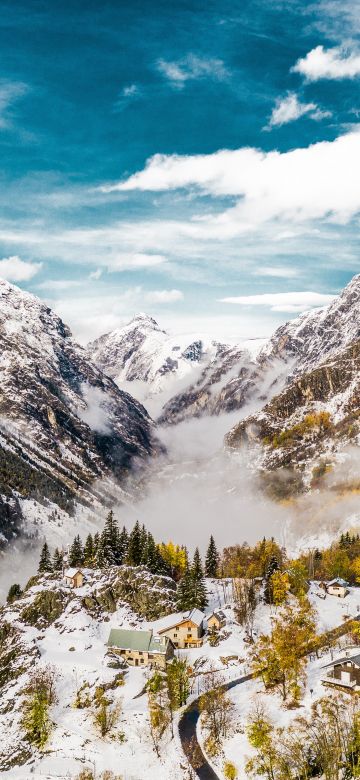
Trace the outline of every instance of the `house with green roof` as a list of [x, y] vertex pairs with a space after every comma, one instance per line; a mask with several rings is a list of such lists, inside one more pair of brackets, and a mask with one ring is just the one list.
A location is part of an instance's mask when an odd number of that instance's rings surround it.
[[107, 644], [108, 650], [121, 656], [126, 660], [128, 664], [141, 667], [150, 666], [159, 669], [166, 669], [166, 664], [174, 655], [174, 647], [171, 641], [168, 637], [155, 635], [152, 630], [132, 630], [111, 628]]

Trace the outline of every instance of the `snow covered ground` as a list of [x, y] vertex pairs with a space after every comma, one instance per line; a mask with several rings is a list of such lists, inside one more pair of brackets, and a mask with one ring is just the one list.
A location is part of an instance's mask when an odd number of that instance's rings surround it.
[[[86, 681], [93, 695], [97, 686], [112, 681], [117, 672], [107, 665], [106, 643], [111, 627], [140, 628], [155, 625], [139, 618], [126, 606], [122, 605], [114, 612], [96, 620], [81, 605], [81, 598], [89, 594], [89, 584], [78, 589], [59, 619], [45, 630], [27, 626], [25, 630], [26, 647], [37, 647], [40, 653], [39, 665], [50, 664], [56, 668], [58, 703], [52, 706], [50, 713], [54, 726], [49, 742], [43, 755], [38, 754], [33, 763], [1, 773], [5, 779], [24, 780], [29, 778], [69, 780], [75, 777], [84, 766], [94, 766], [98, 772], [109, 768], [127, 780], [184, 780], [187, 765], [175, 727], [174, 740], [168, 734], [163, 740], [160, 759], [155, 752], [150, 738], [147, 698], [144, 688], [149, 671], [130, 667], [125, 673], [125, 684], [111, 691], [114, 702], [121, 704], [121, 715], [112, 735], [101, 738], [94, 724], [91, 708], [75, 709], [74, 704], [76, 692]], [[180, 656], [186, 656], [192, 668], [198, 672], [193, 681], [191, 692], [193, 698], [203, 690], [206, 671], [216, 668], [220, 682], [231, 680], [249, 672], [248, 657], [249, 647], [242, 628], [236, 623], [232, 603], [231, 580], [207, 580], [209, 603], [206, 614], [220, 608], [225, 612], [227, 621], [222, 640], [217, 647], [211, 647], [206, 637], [202, 648], [178, 651]], [[321, 684], [322, 667], [330, 658], [325, 655], [309, 664], [306, 692], [300, 710], [285, 710], [278, 695], [265, 693], [259, 680], [249, 681], [233, 689], [230, 694], [235, 705], [233, 734], [225, 741], [223, 754], [216, 760], [217, 771], [221, 774], [224, 758], [236, 764], [240, 778], [244, 776], [245, 756], [251, 755], [245, 732], [246, 720], [255, 700], [261, 699], [277, 725], [286, 724], [300, 712], [304, 713], [324, 690]], [[360, 588], [351, 588], [346, 600], [328, 596], [325, 600], [318, 597], [318, 585], [313, 583], [308, 594], [317, 612], [319, 631], [341, 624], [344, 618], [357, 614], [360, 601]], [[2, 749], [18, 741], [20, 712], [16, 706], [10, 720], [8, 712], [0, 714], [0, 727], [2, 734]], [[278, 610], [262, 603], [257, 606], [254, 635], [270, 631], [272, 618]], [[11, 704], [26, 683], [27, 677], [26, 673], [7, 689], [1, 704]], [[17, 608], [7, 608], [7, 618], [15, 626], [22, 626]], [[42, 587], [36, 586], [29, 593], [29, 602]]]

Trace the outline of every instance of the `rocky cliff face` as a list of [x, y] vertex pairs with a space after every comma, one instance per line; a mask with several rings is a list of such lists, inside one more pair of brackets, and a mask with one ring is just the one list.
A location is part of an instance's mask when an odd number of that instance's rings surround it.
[[119, 490], [115, 483], [121, 484], [135, 459], [143, 459], [156, 450], [151, 421], [145, 409], [128, 394], [120, 391], [116, 384], [90, 361], [85, 351], [72, 338], [68, 327], [42, 301], [4, 281], [0, 281], [0, 493], [0, 530], [6, 538], [16, 529], [16, 501], [18, 496], [30, 497], [41, 501], [46, 498], [68, 511], [72, 511], [75, 501], [93, 502], [96, 498], [95, 484], [103, 484], [108, 499]]
[[283, 468], [296, 470], [304, 475], [308, 485], [322, 458], [324, 465], [337, 459], [338, 454], [350, 445], [358, 446], [360, 442], [360, 339], [350, 346], [336, 353], [316, 367], [297, 376], [257, 414], [247, 418], [234, 427], [226, 437], [226, 445], [233, 449], [245, 446], [252, 450], [254, 461], [258, 468], [268, 470]]
[[100, 338], [88, 345], [87, 351], [92, 360], [122, 388], [126, 387], [145, 403], [155, 396], [160, 395], [163, 403], [181, 387], [190, 385], [194, 379], [225, 347], [206, 337], [195, 335], [171, 336], [161, 329], [153, 318], [141, 313], [136, 316], [126, 325], [100, 337]]
[[259, 357], [260, 361], [276, 357], [290, 362], [291, 366], [290, 376], [298, 374], [323, 362], [325, 358], [340, 351], [360, 338], [360, 275], [356, 275], [345, 288], [340, 296], [337, 296], [329, 306], [308, 312], [278, 328], [272, 337], [262, 350]]

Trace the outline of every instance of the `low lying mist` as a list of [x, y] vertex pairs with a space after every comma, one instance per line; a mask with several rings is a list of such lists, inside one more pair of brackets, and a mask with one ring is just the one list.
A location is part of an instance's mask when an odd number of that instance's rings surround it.
[[142, 497], [132, 505], [118, 507], [116, 511], [119, 521], [130, 528], [137, 518], [145, 524], [157, 539], [171, 539], [178, 544], [184, 544], [192, 551], [197, 544], [204, 552], [210, 535], [213, 534], [219, 547], [247, 540], [253, 542], [263, 535], [273, 535], [283, 542], [289, 511], [274, 504], [260, 493], [256, 484], [255, 472], [248, 469], [248, 453], [244, 450], [236, 454], [226, 452], [223, 447], [224, 434], [241, 418], [238, 412], [217, 417], [195, 419], [158, 430], [158, 435], [168, 452], [150, 467]]

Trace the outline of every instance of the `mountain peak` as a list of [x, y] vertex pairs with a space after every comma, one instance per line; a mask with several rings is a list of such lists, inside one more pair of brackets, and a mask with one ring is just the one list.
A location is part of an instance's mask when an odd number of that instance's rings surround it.
[[143, 325], [151, 328], [155, 330], [161, 330], [156, 320], [149, 315], [144, 312], [139, 312], [127, 323], [127, 327], [134, 325]]

